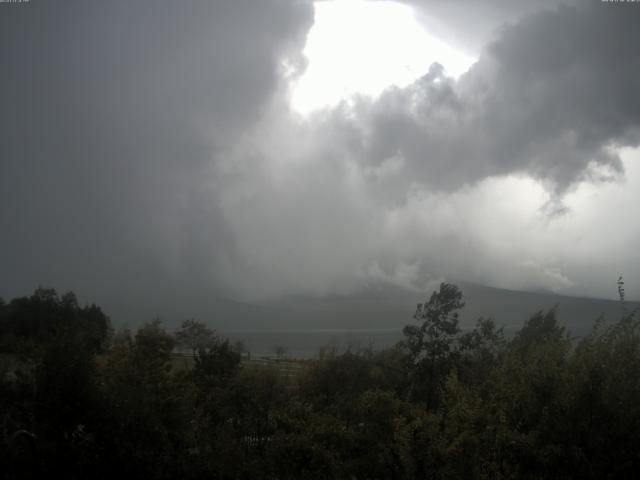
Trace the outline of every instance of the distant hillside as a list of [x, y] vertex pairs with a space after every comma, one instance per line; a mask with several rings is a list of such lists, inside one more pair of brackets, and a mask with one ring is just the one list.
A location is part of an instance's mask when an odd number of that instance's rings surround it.
[[[420, 293], [391, 286], [378, 286], [347, 296], [311, 297], [290, 297], [259, 303], [241, 303], [229, 302], [214, 315], [212, 320], [215, 327], [222, 331], [262, 330], [266, 331], [283, 330], [329, 330], [336, 329], [355, 330], [401, 328], [411, 321], [416, 304], [427, 300], [431, 292]], [[460, 282], [466, 304], [461, 314], [461, 327], [472, 327], [479, 316], [493, 317], [499, 325], [504, 325], [508, 332], [516, 330], [536, 311], [557, 307], [559, 320], [570, 329], [573, 335], [584, 335], [600, 315], [616, 321], [621, 315], [620, 301], [573, 297], [544, 293], [520, 292]], [[632, 309], [640, 306], [639, 302], [627, 302], [627, 308]]]

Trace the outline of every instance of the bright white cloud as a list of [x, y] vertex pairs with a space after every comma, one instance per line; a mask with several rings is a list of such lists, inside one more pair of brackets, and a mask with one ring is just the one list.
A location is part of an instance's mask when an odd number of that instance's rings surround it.
[[415, 18], [411, 7], [390, 1], [373, 2], [364, 0], [334, 0], [325, 2], [315, 2], [315, 22], [309, 33], [304, 53], [308, 60], [307, 70], [294, 87], [291, 100], [294, 109], [302, 113], [334, 104], [355, 94], [375, 96], [391, 85], [403, 87], [425, 74], [433, 62], [441, 63], [449, 76], [457, 77], [468, 70], [474, 59], [452, 48], [428, 33]]

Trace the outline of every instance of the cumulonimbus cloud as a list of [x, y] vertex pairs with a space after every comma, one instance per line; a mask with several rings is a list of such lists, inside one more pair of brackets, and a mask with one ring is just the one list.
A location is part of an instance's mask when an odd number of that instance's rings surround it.
[[[6, 297], [26, 292], [39, 283], [74, 290], [105, 305], [115, 315], [157, 314], [196, 315], [220, 295], [255, 297], [301, 292], [317, 294], [353, 291], [375, 278], [418, 287], [444, 275], [524, 288], [541, 284], [556, 289], [579, 283], [586, 272], [567, 275], [543, 227], [528, 225], [521, 215], [534, 215], [541, 202], [565, 197], [584, 181], [623, 172], [617, 148], [638, 145], [640, 67], [637, 60], [639, 10], [635, 6], [596, 4], [557, 8], [534, 14], [498, 31], [469, 72], [455, 82], [437, 65], [407, 88], [390, 88], [377, 99], [357, 98], [304, 118], [292, 112], [287, 103], [288, 82], [304, 69], [303, 44], [313, 20], [313, 5], [306, 1], [157, 3], [32, 2], [1, 6], [0, 51], [4, 73], [0, 78], [1, 173], [0, 178], [0, 293]], [[535, 203], [520, 193], [526, 187]]]
[[[243, 259], [252, 265], [242, 283], [268, 285], [271, 292], [303, 289], [323, 293], [339, 285], [354, 288], [351, 273], [384, 270], [389, 278], [409, 265], [426, 280], [446, 274], [520, 287], [566, 288], [574, 284], [551, 259], [532, 258], [537, 254], [499, 249], [500, 242], [488, 242], [474, 204], [489, 195], [488, 188], [503, 188], [512, 198], [494, 198], [484, 218], [494, 217], [501, 209], [500, 202], [519, 203], [521, 194], [508, 184], [498, 187], [492, 179], [520, 177], [533, 178], [545, 187], [536, 189], [538, 207], [521, 209], [520, 214], [535, 215], [539, 206], [546, 206], [545, 214], [566, 210], [562, 199], [583, 182], [620, 178], [624, 169], [617, 149], [638, 144], [640, 110], [634, 88], [640, 79], [640, 67], [633, 47], [640, 39], [632, 10], [607, 8], [594, 3], [580, 7], [557, 7], [526, 16], [519, 22], [502, 28], [484, 48], [476, 64], [457, 81], [447, 76], [442, 66], [435, 63], [424, 76], [405, 88], [390, 88], [378, 98], [357, 97], [302, 119], [278, 109], [252, 134], [249, 143], [234, 146], [226, 161], [251, 173], [236, 179], [232, 189], [221, 189], [226, 217], [242, 245]], [[260, 273], [278, 271], [281, 282], [263, 282]], [[512, 216], [493, 235], [499, 236], [518, 222]], [[394, 218], [416, 223], [414, 227], [401, 226]], [[539, 231], [549, 221], [540, 218]], [[236, 203], [239, 190], [247, 195]], [[616, 31], [616, 35], [593, 34]], [[253, 229], [256, 220], [263, 228]], [[423, 228], [425, 222], [434, 228]]]

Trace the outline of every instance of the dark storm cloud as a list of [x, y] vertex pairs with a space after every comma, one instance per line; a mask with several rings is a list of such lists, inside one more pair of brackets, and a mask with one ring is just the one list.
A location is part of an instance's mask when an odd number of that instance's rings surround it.
[[232, 238], [209, 191], [208, 177], [213, 154], [221, 143], [231, 143], [256, 119], [280, 83], [283, 59], [294, 66], [303, 59], [299, 54], [313, 15], [310, 3], [283, 1], [183, 2], [49, 2], [35, 0], [26, 4], [0, 4], [0, 126], [1, 136], [0, 215], [2, 222], [0, 286], [3, 296], [23, 292], [39, 283], [78, 290], [91, 298], [118, 297], [135, 308], [135, 302], [150, 304], [162, 298], [196, 296], [211, 292], [215, 260], [233, 250]]
[[397, 154], [406, 162], [405, 177], [408, 181], [417, 181], [434, 190], [453, 190], [490, 176], [518, 173], [529, 174], [545, 182], [554, 193], [561, 194], [578, 181], [604, 173], [619, 174], [623, 166], [611, 147], [638, 145], [640, 120], [640, 97], [637, 93], [640, 75], [637, 47], [640, 42], [640, 8], [612, 8], [599, 2], [579, 7], [562, 7], [526, 16], [520, 22], [502, 29], [495, 39], [485, 47], [477, 63], [457, 81], [448, 78], [440, 65], [434, 64], [426, 75], [408, 87], [389, 89], [377, 100], [365, 100], [347, 113], [365, 134], [361, 151], [355, 152], [363, 161], [378, 165]]
[[539, 197], [544, 195], [527, 181], [499, 183], [502, 176], [533, 177], [543, 182], [556, 206], [579, 182], [622, 173], [615, 147], [637, 145], [640, 108], [636, 87], [640, 82], [637, 56], [639, 7], [596, 3], [535, 13], [497, 31], [470, 71], [455, 81], [436, 63], [425, 76], [406, 88], [392, 88], [376, 99], [356, 98], [303, 119], [290, 111], [287, 101], [288, 81], [305, 67], [301, 53], [313, 16], [311, 4], [302, 2], [32, 2], [0, 5], [0, 142], [0, 296], [28, 293], [37, 283], [76, 290], [82, 297], [100, 302], [116, 317], [161, 314], [171, 317], [200, 316], [223, 294], [251, 297], [303, 292], [317, 294], [354, 291], [370, 280], [417, 286], [447, 275], [506, 286], [560, 288], [580, 284], [580, 278], [569, 278], [556, 259], [566, 252], [560, 238], [518, 216], [522, 212], [533, 217], [538, 208], [520, 194], [523, 187]]

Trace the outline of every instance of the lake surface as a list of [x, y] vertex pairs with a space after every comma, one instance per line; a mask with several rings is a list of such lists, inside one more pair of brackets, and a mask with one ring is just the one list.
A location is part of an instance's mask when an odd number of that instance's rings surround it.
[[300, 357], [306, 358], [316, 356], [322, 348], [328, 347], [343, 352], [349, 348], [355, 349], [371, 347], [375, 349], [381, 349], [390, 347], [403, 338], [401, 329], [317, 329], [313, 330], [282, 330], [260, 331], [232, 331], [220, 332], [232, 342], [242, 341], [245, 347], [252, 355], [263, 356], [275, 355], [277, 347], [283, 347], [287, 356]]
[[[379, 350], [391, 347], [404, 338], [401, 328], [380, 328], [378, 329], [301, 329], [230, 331], [220, 331], [222, 336], [229, 339], [232, 344], [238, 341], [243, 342], [245, 349], [253, 355], [258, 356], [276, 356], [276, 348], [284, 347], [285, 355], [291, 357], [308, 358], [317, 356], [322, 348], [333, 348], [339, 353], [344, 353], [348, 348], [355, 351], [369, 347], [375, 350]], [[512, 336], [521, 326], [502, 325], [504, 333], [507, 338]], [[471, 328], [462, 326], [460, 330], [462, 334]]]

